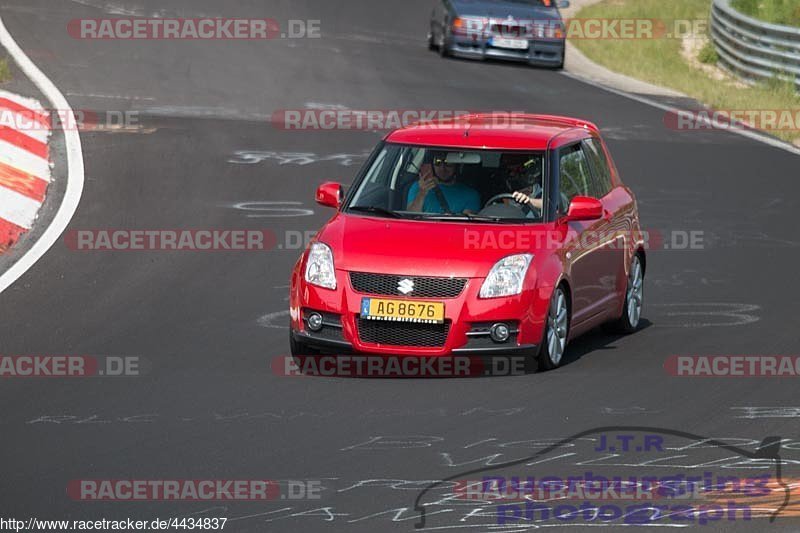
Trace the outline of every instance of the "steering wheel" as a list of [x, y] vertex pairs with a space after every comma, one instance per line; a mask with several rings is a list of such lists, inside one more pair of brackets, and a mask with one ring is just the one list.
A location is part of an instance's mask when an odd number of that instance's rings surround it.
[[508, 199], [513, 200], [513, 205], [514, 205], [523, 211], [524, 214], [532, 213], [537, 216], [539, 215], [539, 210], [530, 204], [522, 204], [516, 201], [511, 193], [503, 193], [494, 196], [487, 201], [484, 208], [488, 207], [503, 200]]

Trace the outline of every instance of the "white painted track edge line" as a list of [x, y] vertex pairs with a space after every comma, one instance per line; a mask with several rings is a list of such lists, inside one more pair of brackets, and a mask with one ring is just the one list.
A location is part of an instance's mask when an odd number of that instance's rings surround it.
[[[66, 128], [64, 132], [67, 160], [66, 187], [62, 201], [53, 219], [35, 243], [7, 270], [0, 275], [0, 294], [25, 273], [54, 245], [68, 225], [79, 205], [84, 185], [84, 166], [80, 136], [77, 130]], [[76, 124], [74, 112], [64, 96], [48, 77], [40, 70], [22, 50], [11, 35], [0, 16], [0, 43], [6, 50], [22, 71], [46, 97], [54, 109], [63, 110], [69, 123]]]
[[[630, 93], [598, 83], [582, 76], [573, 73], [565, 72], [561, 72], [560, 74], [580, 82], [585, 83], [606, 91], [638, 102], [653, 107], [669, 112], [676, 113], [680, 112], [693, 113], [691, 110], [676, 107], [661, 103], [646, 97]], [[773, 138], [764, 133], [743, 129], [732, 128], [724, 130], [724, 132], [736, 134], [767, 145], [786, 151], [795, 155], [800, 155], [800, 148], [796, 147], [791, 144], [778, 139]], [[713, 122], [708, 118], [693, 115], [693, 120], [703, 123], [713, 128]]]

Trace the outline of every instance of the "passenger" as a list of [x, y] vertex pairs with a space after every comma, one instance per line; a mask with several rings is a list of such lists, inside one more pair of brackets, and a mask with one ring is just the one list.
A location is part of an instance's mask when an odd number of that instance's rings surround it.
[[473, 214], [480, 210], [480, 195], [476, 190], [462, 183], [459, 183], [455, 165], [446, 161], [447, 152], [433, 152], [432, 164], [425, 164], [421, 167], [418, 181], [412, 185], [408, 192], [407, 205], [407, 211], [437, 214]]

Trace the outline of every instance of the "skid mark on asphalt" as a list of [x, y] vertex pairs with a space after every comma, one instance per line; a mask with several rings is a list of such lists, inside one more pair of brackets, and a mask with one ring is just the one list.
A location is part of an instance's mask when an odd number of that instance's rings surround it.
[[257, 319], [257, 324], [262, 327], [266, 328], [281, 329], [286, 329], [287, 325], [284, 320], [280, 322], [282, 323], [277, 324], [276, 321], [281, 318], [290, 316], [289, 310], [285, 310], [266, 314], [262, 316]]
[[638, 414], [657, 414], [662, 411], [652, 410], [644, 407], [634, 406], [629, 406], [627, 407], [618, 408], [612, 407], [601, 407], [600, 410], [601, 414], [608, 415], [621, 415], [626, 416]]
[[730, 284], [731, 280], [727, 278], [721, 278], [707, 277], [704, 273], [694, 269], [686, 269], [671, 274], [666, 278], [649, 278], [648, 282], [660, 288], [663, 287], [673, 288], [678, 287], [689, 287], [698, 284], [703, 286], [724, 285]]
[[265, 161], [272, 160], [277, 161], [279, 165], [295, 165], [304, 166], [316, 163], [327, 162], [335, 162], [342, 166], [350, 166], [365, 161], [370, 152], [363, 152], [359, 154], [340, 153], [334, 154], [322, 155], [310, 152], [288, 152], [266, 151], [254, 151], [242, 150], [236, 152], [228, 159], [228, 163], [239, 164], [257, 164]]
[[761, 318], [751, 313], [760, 311], [761, 307], [755, 304], [739, 303], [664, 303], [662, 304], [650, 304], [651, 308], [664, 309], [663, 314], [658, 314], [653, 318], [654, 326], [659, 327], [684, 328], [720, 327], [742, 326], [758, 322]]
[[800, 418], [800, 407], [755, 407], [749, 406], [747, 407], [731, 407], [730, 409], [741, 412], [733, 418], [757, 419], [774, 418]]
[[246, 215], [249, 218], [274, 218], [308, 216], [312, 216], [315, 212], [311, 209], [302, 208], [296, 206], [302, 206], [303, 202], [293, 201], [250, 201], [248, 202], [241, 202], [224, 206], [239, 210], [251, 212]]

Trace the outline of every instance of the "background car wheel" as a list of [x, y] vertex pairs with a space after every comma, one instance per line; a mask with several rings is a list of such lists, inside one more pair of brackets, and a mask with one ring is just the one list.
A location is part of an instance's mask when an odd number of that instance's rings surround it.
[[444, 59], [450, 55], [447, 45], [447, 39], [446, 32], [443, 32], [441, 38], [440, 42], [437, 48], [440, 56]]
[[437, 49], [437, 47], [434, 41], [433, 31], [432, 30], [428, 32], [427, 46], [428, 44], [428, 49], [432, 51]]
[[640, 321], [643, 306], [644, 290], [644, 273], [641, 258], [637, 253], [632, 261], [627, 283], [625, 300], [621, 317], [613, 324], [615, 330], [622, 333], [632, 333], [638, 328]]
[[565, 52], [564, 52], [561, 57], [560, 63], [555, 66], [554, 69], [555, 70], [563, 70], [563, 69], [565, 65]]
[[553, 291], [546, 321], [544, 335], [538, 358], [539, 369], [550, 370], [560, 366], [565, 352], [569, 327], [569, 310], [566, 293], [561, 285]]
[[295, 340], [293, 336], [290, 331], [290, 351], [292, 356], [307, 355], [319, 355], [320, 353], [318, 350], [311, 348], [304, 343]]

